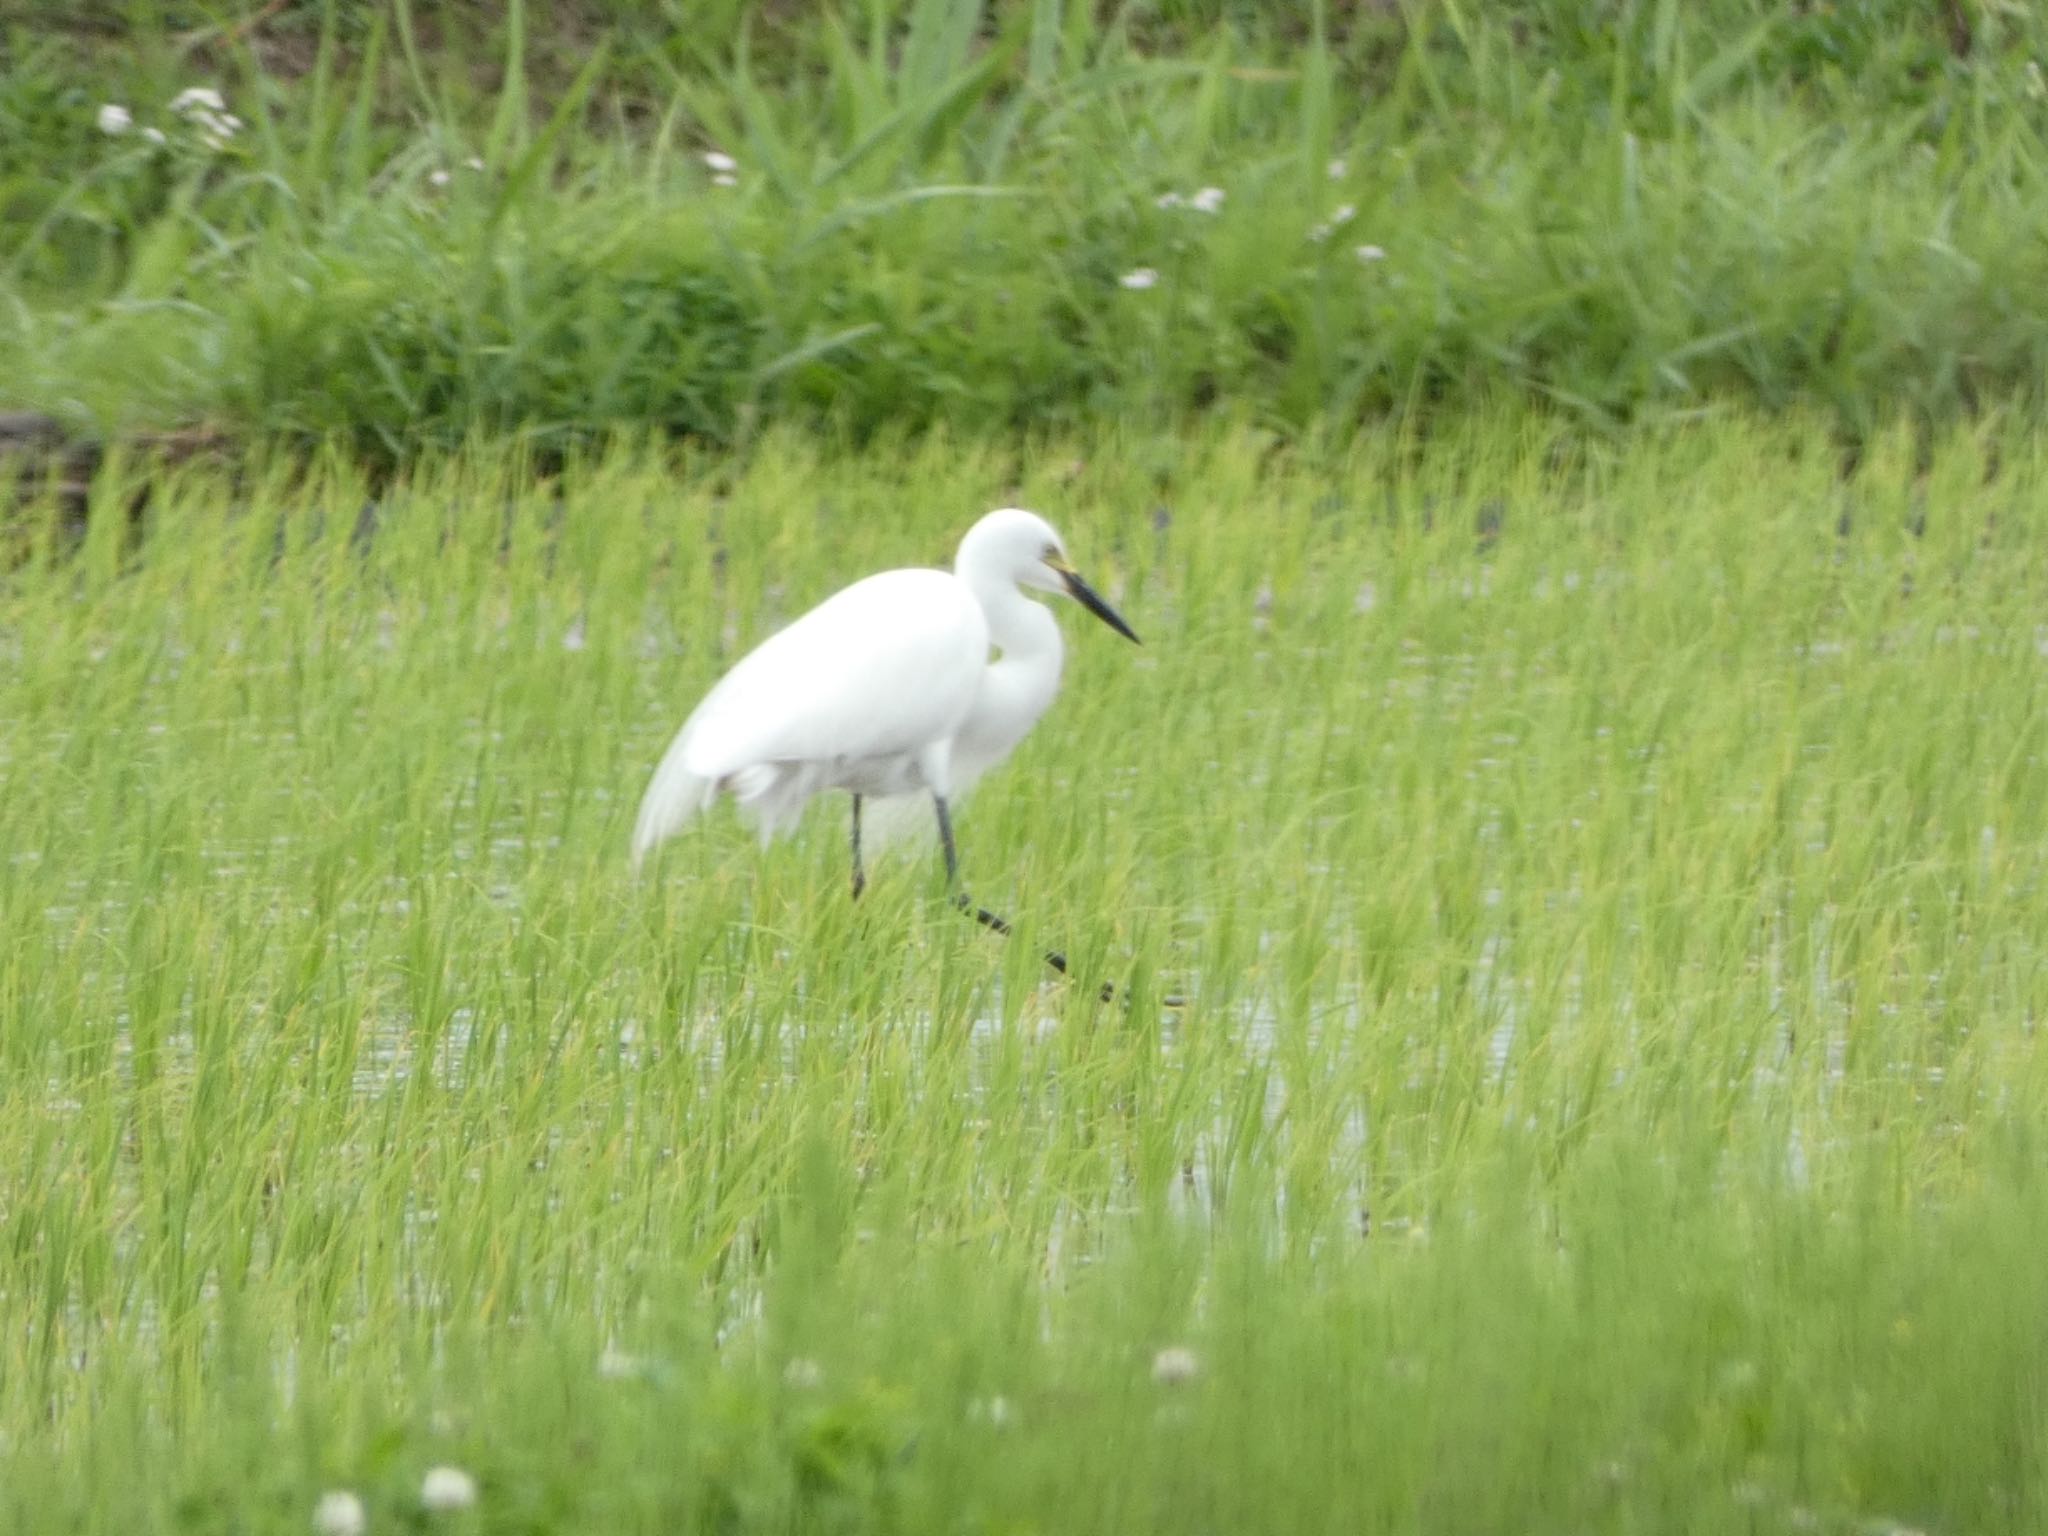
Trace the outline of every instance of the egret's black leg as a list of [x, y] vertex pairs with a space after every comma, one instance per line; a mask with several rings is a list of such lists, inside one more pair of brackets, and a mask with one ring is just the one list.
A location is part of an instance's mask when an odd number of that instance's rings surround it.
[[957, 852], [948, 807], [944, 798], [934, 795], [934, 803], [947, 876], [947, 886], [960, 910], [972, 912], [981, 923], [1006, 937], [1011, 931], [1009, 923], [998, 915], [975, 906], [959, 885]]
[[862, 796], [856, 792], [852, 797], [851, 842], [852, 864], [852, 898], [857, 901], [863, 893], [866, 883], [862, 861], [861, 820]]
[[947, 805], [943, 796], [934, 795], [934, 803], [941, 842], [949, 891], [958, 885], [958, 869], [957, 852]]
[[934, 803], [947, 877], [947, 885], [956, 906], [975, 915], [978, 921], [1000, 934], [1007, 935], [1011, 932], [1009, 923], [997, 915], [974, 906], [964, 891], [959, 889], [958, 860], [948, 807], [943, 797], [934, 795]]
[[[959, 886], [957, 853], [947, 805], [943, 797], [934, 795], [934, 801], [946, 868], [948, 887], [955, 905], [961, 910], [970, 914], [981, 924], [999, 935], [1008, 936], [1012, 931], [1010, 923], [998, 914], [976, 905]], [[1068, 963], [1063, 953], [1049, 950], [1045, 956], [1047, 964], [1063, 975], [1068, 974]], [[1101, 996], [1106, 1002], [1114, 996], [1114, 987], [1105, 981], [1101, 988]]]

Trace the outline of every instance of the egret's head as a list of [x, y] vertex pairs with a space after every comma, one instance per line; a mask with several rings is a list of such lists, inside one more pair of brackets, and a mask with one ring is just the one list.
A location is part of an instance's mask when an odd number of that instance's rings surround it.
[[1071, 596], [1116, 631], [1136, 643], [1138, 636], [1089, 585], [1069, 561], [1061, 537], [1042, 517], [1025, 509], [1005, 508], [988, 513], [972, 527], [962, 543], [956, 569], [964, 573], [971, 567], [994, 572], [1022, 587]]

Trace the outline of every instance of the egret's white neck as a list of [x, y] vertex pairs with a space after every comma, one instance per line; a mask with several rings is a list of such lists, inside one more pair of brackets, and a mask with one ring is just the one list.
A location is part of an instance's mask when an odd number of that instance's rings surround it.
[[1058, 689], [1063, 660], [1062, 634], [1052, 612], [1029, 596], [1017, 577], [1037, 563], [1030, 557], [1053, 545], [1052, 535], [1039, 520], [1013, 510], [984, 517], [962, 541], [954, 572], [984, 613], [992, 645], [1001, 655], [986, 666], [975, 700], [950, 749], [954, 792], [962, 792], [987, 768], [1007, 756], [1049, 706]]
[[1005, 661], [1049, 663], [1056, 678], [1062, 655], [1062, 637], [1057, 621], [1044, 605], [1028, 598], [1014, 582], [977, 569], [974, 562], [964, 560], [955, 571], [976, 599], [988, 622], [991, 639]]
[[990, 766], [1011, 752], [1051, 703], [1058, 689], [1063, 662], [1062, 635], [1055, 617], [1045, 606], [1028, 598], [1013, 582], [1001, 579], [977, 579], [971, 570], [959, 572], [986, 616], [992, 642], [1001, 655], [987, 665], [975, 702], [952, 747], [952, 765], [956, 790], [963, 792]]

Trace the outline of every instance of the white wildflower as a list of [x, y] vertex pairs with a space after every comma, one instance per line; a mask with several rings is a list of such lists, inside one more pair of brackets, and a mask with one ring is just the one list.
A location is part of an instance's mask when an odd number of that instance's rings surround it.
[[1751, 1388], [1759, 1381], [1760, 1373], [1756, 1361], [1745, 1359], [1734, 1359], [1724, 1363], [1716, 1373], [1716, 1383], [1723, 1391], [1740, 1392]]
[[218, 91], [209, 87], [192, 87], [179, 92], [169, 104], [169, 111], [185, 117], [200, 112], [221, 113], [225, 111], [224, 99]]
[[216, 151], [223, 149], [239, 132], [244, 125], [242, 119], [233, 114], [198, 106], [183, 113], [190, 125], [197, 130], [201, 141], [208, 149]]
[[124, 106], [110, 103], [100, 106], [96, 119], [98, 128], [105, 134], [118, 135], [126, 133], [132, 125], [132, 113]]
[[362, 1501], [355, 1493], [344, 1490], [333, 1490], [322, 1494], [315, 1507], [312, 1523], [317, 1536], [362, 1536], [367, 1527], [367, 1515]]
[[1169, 191], [1155, 199], [1155, 206], [1162, 210], [1173, 210], [1184, 206], [1185, 200], [1179, 192]]
[[464, 163], [466, 168], [478, 172], [483, 172], [486, 168], [485, 161], [479, 156], [471, 156]]
[[1150, 289], [1156, 285], [1159, 276], [1156, 270], [1149, 267], [1139, 267], [1120, 276], [1118, 280], [1120, 285], [1127, 290], [1139, 291]]
[[431, 1468], [424, 1476], [420, 1493], [421, 1504], [428, 1511], [441, 1513], [461, 1511], [473, 1506], [477, 1499], [477, 1486], [473, 1477], [464, 1470], [451, 1466], [443, 1465]]
[[974, 1422], [984, 1422], [997, 1429], [1007, 1428], [1015, 1422], [1015, 1411], [1008, 1399], [999, 1394], [985, 1398], [976, 1399], [968, 1405], [968, 1418]]
[[1197, 191], [1188, 199], [1188, 206], [1197, 212], [1213, 215], [1219, 211], [1225, 200], [1226, 195], [1223, 189], [1209, 185]]
[[711, 177], [712, 185], [729, 188], [738, 186], [738, 179], [735, 174], [728, 172], [719, 172]]
[[1332, 180], [1339, 180], [1348, 175], [1348, 161], [1343, 158], [1333, 158], [1328, 162], [1327, 169], [1328, 178]]
[[1354, 205], [1342, 204], [1333, 210], [1329, 218], [1311, 229], [1308, 236], [1311, 240], [1319, 243], [1327, 240], [1337, 229], [1350, 222], [1355, 217], [1356, 211]]
[[1366, 263], [1374, 263], [1386, 259], [1386, 253], [1383, 248], [1375, 244], [1361, 244], [1355, 248], [1355, 254], [1360, 261]]
[[735, 158], [721, 151], [713, 150], [704, 153], [701, 158], [704, 164], [712, 171], [718, 173], [730, 173], [738, 171], [738, 163]]
[[140, 136], [146, 141], [154, 145], [164, 145], [167, 141], [167, 136], [162, 129], [152, 126], [148, 126], [140, 129]]
[[600, 1377], [611, 1380], [633, 1379], [642, 1373], [642, 1363], [638, 1357], [614, 1347], [607, 1347], [598, 1357], [597, 1370]]
[[1153, 1380], [1161, 1385], [1176, 1386], [1192, 1381], [1199, 1373], [1200, 1367], [1198, 1358], [1192, 1350], [1184, 1346], [1169, 1346], [1156, 1353], [1152, 1369]]
[[437, 168], [428, 174], [428, 183], [437, 188], [448, 186], [452, 176], [449, 171]]

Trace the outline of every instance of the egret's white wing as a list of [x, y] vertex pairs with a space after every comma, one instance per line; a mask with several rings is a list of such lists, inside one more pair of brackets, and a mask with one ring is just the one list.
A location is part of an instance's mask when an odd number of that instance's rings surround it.
[[911, 752], [956, 732], [972, 705], [989, 650], [986, 620], [970, 595], [949, 573], [903, 569], [882, 573], [849, 586], [763, 642], [718, 683], [685, 723], [686, 759], [693, 772], [715, 779], [755, 763], [870, 758]]
[[979, 606], [955, 578], [940, 571], [900, 570], [869, 577], [841, 591], [762, 643], [731, 669], [692, 713], [668, 749], [643, 799], [633, 844], [642, 854], [709, 803], [721, 781], [755, 766], [907, 755], [955, 733], [971, 708], [989, 650], [987, 624]]

